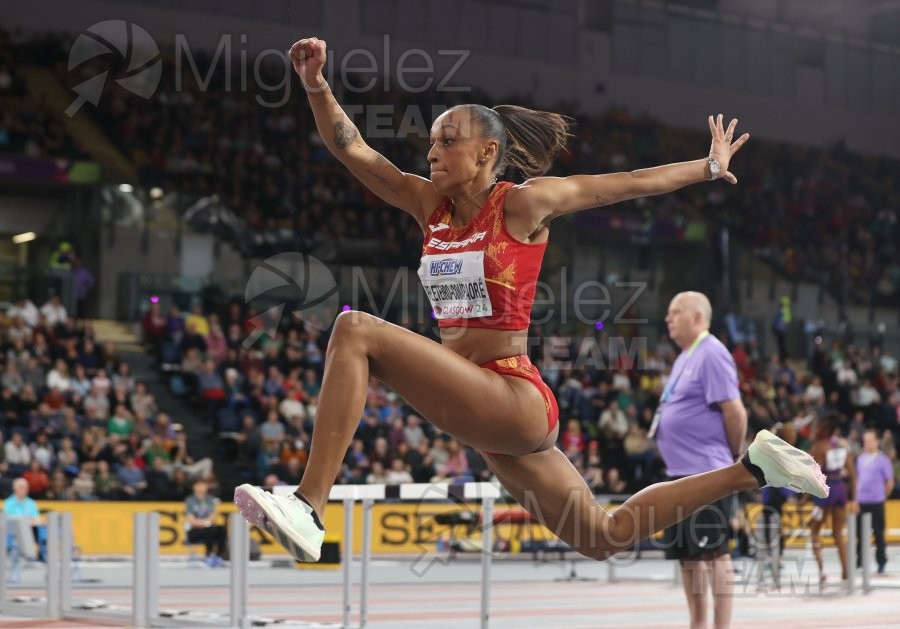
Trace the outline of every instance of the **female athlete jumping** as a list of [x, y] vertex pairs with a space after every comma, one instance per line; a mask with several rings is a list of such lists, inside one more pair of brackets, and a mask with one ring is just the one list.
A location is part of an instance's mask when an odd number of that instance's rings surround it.
[[[558, 412], [555, 399], [526, 355], [526, 337], [537, 279], [552, 220], [566, 214], [640, 197], [670, 192], [695, 183], [722, 178], [735, 185], [737, 179], [729, 170], [730, 160], [750, 136], [733, 137], [737, 119], [724, 128], [722, 115], [708, 120], [713, 142], [707, 158], [624, 173], [544, 178], [567, 138], [568, 122], [560, 115], [511, 106], [458, 105], [439, 116], [431, 127], [430, 179], [403, 172], [367, 145], [335, 99], [321, 73], [326, 59], [326, 42], [310, 37], [294, 44], [289, 55], [307, 93], [321, 137], [335, 157], [378, 197], [410, 214], [422, 228], [425, 240], [419, 274], [441, 329], [441, 344], [361, 312], [343, 312], [334, 323], [328, 348], [316, 422], [307, 467], [296, 494], [281, 498], [247, 484], [236, 489], [235, 500], [247, 520], [270, 531], [298, 560], [318, 561], [324, 533], [320, 517], [364, 407], [369, 376], [382, 380], [437, 427], [483, 453], [494, 473], [515, 499], [569, 545], [588, 556], [602, 560], [722, 497], [768, 483], [825, 496], [827, 489], [813, 460], [764, 430], [740, 462], [723, 469], [648, 487], [611, 514], [602, 509], [566, 455], [556, 448]], [[511, 166], [530, 177], [520, 186], [498, 179]]]

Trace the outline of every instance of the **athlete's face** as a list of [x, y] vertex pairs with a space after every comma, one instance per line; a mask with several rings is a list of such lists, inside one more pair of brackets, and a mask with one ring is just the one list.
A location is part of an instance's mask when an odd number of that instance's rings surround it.
[[468, 184], [477, 184], [479, 177], [489, 173], [491, 166], [490, 156], [496, 152], [496, 141], [487, 141], [482, 137], [479, 129], [473, 122], [469, 113], [463, 109], [453, 109], [446, 112], [437, 118], [431, 128], [430, 137], [431, 147], [427, 156], [430, 166], [430, 178], [436, 190], [442, 194], [454, 195], [465, 189]]

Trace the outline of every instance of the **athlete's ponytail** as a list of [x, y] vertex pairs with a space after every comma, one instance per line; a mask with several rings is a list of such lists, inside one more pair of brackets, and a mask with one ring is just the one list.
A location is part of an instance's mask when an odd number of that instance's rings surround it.
[[498, 140], [498, 155], [494, 170], [499, 174], [510, 168], [517, 170], [527, 178], [541, 176], [551, 168], [558, 153], [566, 146], [571, 120], [567, 117], [555, 113], [530, 109], [512, 105], [498, 105], [492, 109], [479, 105], [462, 105], [471, 112], [474, 121], [479, 125], [484, 137]]

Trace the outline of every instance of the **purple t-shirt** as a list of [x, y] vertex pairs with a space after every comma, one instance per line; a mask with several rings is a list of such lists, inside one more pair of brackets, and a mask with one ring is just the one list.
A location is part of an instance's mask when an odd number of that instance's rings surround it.
[[670, 378], [677, 379], [662, 407], [657, 439], [659, 449], [670, 476], [682, 476], [706, 472], [731, 465], [734, 461], [727, 438], [720, 403], [740, 398], [736, 365], [726, 347], [715, 337], [711, 335], [703, 339], [692, 352], [683, 351], [675, 361]]
[[876, 504], [886, 501], [885, 488], [886, 483], [893, 478], [893, 470], [889, 457], [880, 451], [874, 455], [863, 452], [858, 455], [856, 462], [857, 484], [857, 501], [862, 504]]

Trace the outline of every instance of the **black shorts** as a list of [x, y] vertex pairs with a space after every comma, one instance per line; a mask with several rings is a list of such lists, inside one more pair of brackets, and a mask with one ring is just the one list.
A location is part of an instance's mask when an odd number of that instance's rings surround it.
[[665, 550], [667, 559], [705, 559], [728, 553], [733, 534], [731, 523], [735, 510], [736, 496], [728, 496], [702, 508], [691, 516], [666, 529], [660, 542]]

